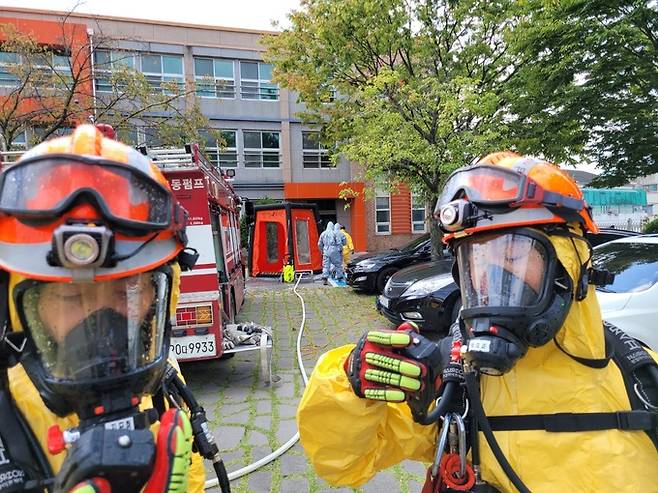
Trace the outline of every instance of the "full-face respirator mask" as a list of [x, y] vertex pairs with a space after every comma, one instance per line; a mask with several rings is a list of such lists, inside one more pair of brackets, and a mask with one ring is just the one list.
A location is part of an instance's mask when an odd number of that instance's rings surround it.
[[462, 356], [473, 368], [490, 375], [500, 375], [510, 370], [519, 359], [525, 355], [529, 347], [543, 346], [552, 340], [563, 324], [569, 311], [573, 298], [573, 282], [557, 258], [555, 250], [547, 236], [538, 231], [527, 228], [511, 230], [462, 239], [455, 242], [456, 263], [453, 272], [460, 285], [463, 307], [460, 316], [460, 322], [465, 342], [462, 348]]

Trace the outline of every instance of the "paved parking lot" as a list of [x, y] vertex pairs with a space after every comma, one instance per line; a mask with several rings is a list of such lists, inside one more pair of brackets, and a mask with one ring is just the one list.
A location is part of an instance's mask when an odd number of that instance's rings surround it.
[[[296, 432], [295, 411], [303, 390], [303, 382], [297, 366], [295, 348], [301, 316], [301, 304], [289, 286], [272, 281], [249, 282], [247, 299], [238, 319], [272, 326], [274, 342], [273, 373], [280, 377], [280, 381], [269, 387], [264, 386], [260, 373], [259, 357], [256, 352], [239, 354], [228, 360], [188, 363], [183, 365], [183, 372], [190, 386], [206, 410], [229, 472], [239, 469], [267, 455], [284, 443]], [[374, 296], [353, 293], [351, 289], [324, 287], [316, 285], [300, 285], [299, 291], [306, 300], [307, 319], [302, 348], [304, 362], [309, 373], [319, 355], [333, 347], [355, 341], [365, 330], [388, 325], [374, 309]], [[361, 489], [332, 488], [315, 474], [298, 443], [283, 456], [257, 471], [231, 483], [233, 492], [244, 493], [278, 492], [293, 493], [335, 491], [390, 492], [415, 493], [421, 490], [425, 472], [425, 465], [409, 461], [382, 472]], [[208, 477], [214, 477], [214, 473], [207, 467]]]

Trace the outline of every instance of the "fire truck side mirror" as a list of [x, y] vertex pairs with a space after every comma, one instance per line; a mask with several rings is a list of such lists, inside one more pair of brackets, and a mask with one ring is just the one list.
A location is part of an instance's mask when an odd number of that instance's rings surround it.
[[224, 169], [224, 172], [228, 178], [234, 178], [236, 173], [235, 170], [235, 169], [230, 168], [228, 169]]
[[255, 216], [254, 202], [250, 200], [245, 200], [244, 205], [245, 209], [245, 214], [247, 219], [247, 223], [250, 224], [254, 222]]

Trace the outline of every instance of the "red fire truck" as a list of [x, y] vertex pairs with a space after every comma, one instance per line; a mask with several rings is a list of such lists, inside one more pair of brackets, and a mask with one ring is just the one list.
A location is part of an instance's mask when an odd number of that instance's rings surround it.
[[201, 153], [197, 144], [191, 144], [179, 149], [139, 147], [140, 152], [148, 156], [162, 170], [177, 198], [189, 214], [187, 232], [189, 240], [188, 246], [198, 251], [199, 258], [193, 270], [181, 274], [181, 292], [176, 311], [176, 318], [171, 340], [171, 354], [181, 361], [208, 359], [220, 357], [223, 353], [222, 344], [222, 329], [225, 324], [233, 322], [244, 301], [245, 291], [245, 266], [241, 253], [239, 223], [240, 199], [231, 185], [232, 170], [220, 171], [206, 160]]
[[[231, 186], [232, 170], [221, 171], [207, 162], [196, 143], [180, 148], [137, 148], [148, 157], [162, 170], [177, 198], [189, 214], [187, 232], [189, 240], [188, 246], [198, 251], [199, 258], [193, 270], [181, 274], [181, 291], [176, 310], [176, 318], [173, 326], [170, 351], [178, 360], [183, 361], [219, 358], [222, 354], [260, 348], [248, 346], [223, 351], [223, 330], [226, 324], [233, 322], [244, 301], [245, 291], [245, 264], [242, 257], [239, 228], [240, 198]], [[22, 155], [23, 151], [0, 152], [0, 167], [10, 165]], [[271, 341], [267, 340], [266, 348], [271, 348]]]

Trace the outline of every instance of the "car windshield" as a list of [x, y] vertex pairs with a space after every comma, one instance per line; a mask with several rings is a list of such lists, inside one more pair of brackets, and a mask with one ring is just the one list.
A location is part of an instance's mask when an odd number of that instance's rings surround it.
[[400, 251], [403, 251], [408, 252], [416, 250], [421, 244], [425, 242], [429, 239], [429, 235], [424, 235], [412, 241], [406, 245], [400, 248]]
[[613, 283], [602, 287], [601, 291], [620, 293], [629, 293], [643, 291], [649, 288], [658, 281], [658, 243], [638, 243], [614, 243], [602, 245], [594, 250], [593, 264], [598, 269], [606, 269], [616, 276]]

